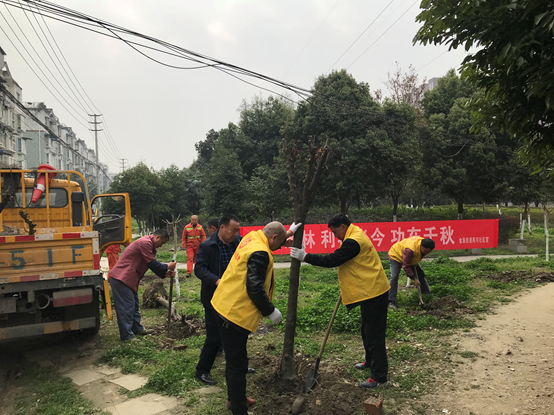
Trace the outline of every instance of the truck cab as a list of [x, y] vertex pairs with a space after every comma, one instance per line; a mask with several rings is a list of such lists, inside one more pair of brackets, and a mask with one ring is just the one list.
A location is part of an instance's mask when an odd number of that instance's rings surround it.
[[0, 340], [72, 330], [83, 330], [91, 334], [97, 333], [100, 326], [100, 296], [107, 288], [100, 267], [100, 258], [105, 249], [112, 244], [129, 244], [132, 240], [132, 228], [129, 196], [125, 193], [98, 195], [90, 199], [86, 180], [78, 171], [38, 170], [0, 170]]

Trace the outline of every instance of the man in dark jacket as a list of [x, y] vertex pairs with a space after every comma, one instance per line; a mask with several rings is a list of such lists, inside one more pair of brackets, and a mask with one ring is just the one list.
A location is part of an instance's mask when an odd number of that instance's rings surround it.
[[224, 214], [219, 221], [219, 229], [211, 235], [211, 237], [201, 244], [198, 253], [195, 269], [195, 275], [202, 281], [201, 288], [201, 301], [205, 309], [205, 315], [206, 337], [196, 369], [196, 378], [205, 384], [210, 385], [217, 384], [210, 374], [213, 364], [222, 345], [219, 331], [215, 321], [215, 312], [211, 304], [211, 300], [219, 282], [228, 265], [230, 260], [241, 240], [239, 221], [237, 217], [231, 214]]

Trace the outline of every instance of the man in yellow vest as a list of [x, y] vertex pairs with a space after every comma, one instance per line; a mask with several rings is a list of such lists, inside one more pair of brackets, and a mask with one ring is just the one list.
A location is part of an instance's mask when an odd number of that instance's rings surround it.
[[291, 248], [291, 257], [310, 264], [329, 268], [338, 267], [338, 278], [343, 304], [350, 310], [360, 305], [362, 321], [361, 331], [365, 354], [365, 362], [354, 365], [358, 369], [363, 370], [367, 368], [371, 368], [371, 377], [366, 381], [362, 382], [360, 386], [366, 388], [375, 388], [387, 381], [388, 367], [385, 339], [387, 320], [387, 311], [389, 284], [379, 256], [371, 241], [362, 229], [352, 223], [346, 215], [338, 214], [328, 222], [328, 227], [338, 240], [342, 241], [342, 246], [330, 255], [321, 255], [307, 254], [304, 249]]
[[229, 400], [227, 404], [233, 415], [247, 415], [249, 406], [255, 405], [255, 400], [246, 397], [246, 375], [248, 370], [247, 341], [249, 334], [256, 331], [262, 315], [270, 318], [272, 324], [278, 324], [282, 318], [281, 312], [273, 305], [272, 300], [274, 288], [273, 251], [279, 249], [300, 226], [293, 223], [287, 232], [280, 222], [271, 222], [262, 230], [253, 231], [244, 236], [234, 253], [219, 283], [211, 301], [224, 349], [226, 362], [226, 377]]
[[435, 247], [435, 243], [432, 239], [416, 236], [412, 236], [396, 243], [391, 247], [388, 253], [391, 273], [390, 283], [391, 289], [389, 293], [389, 307], [395, 309], [397, 308], [396, 302], [397, 300], [398, 280], [401, 268], [403, 268], [408, 278], [413, 279], [416, 287], [421, 288], [421, 293], [430, 293], [430, 289], [425, 277], [425, 274], [419, 263], [424, 257], [433, 251]]

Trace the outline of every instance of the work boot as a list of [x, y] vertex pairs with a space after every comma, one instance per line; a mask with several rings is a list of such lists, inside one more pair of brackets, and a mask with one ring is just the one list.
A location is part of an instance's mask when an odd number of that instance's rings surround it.
[[388, 308], [393, 309], [397, 309], [397, 306], [395, 302], [389, 301], [389, 303]]
[[152, 330], [144, 329], [140, 331], [134, 334], [137, 334], [135, 335], [142, 336], [151, 335], [153, 333]]
[[256, 373], [256, 369], [249, 367], [247, 371], [247, 374], [254, 374]]
[[186, 275], [186, 278], [190, 278], [191, 276], [190, 272], [189, 274], [188, 272]]
[[370, 367], [369, 366], [368, 364], [367, 366], [365, 360], [363, 363], [359, 363], [355, 365], [355, 368], [359, 370], [364, 370]]
[[361, 383], [360, 386], [360, 387], [365, 388], [372, 389], [376, 388], [382, 384], [376, 381], [371, 378], [368, 379], [368, 380]]
[[211, 377], [212, 376], [208, 373], [203, 373], [205, 374], [196, 374], [195, 377], [196, 379], [205, 384], [208, 385], [212, 386], [217, 384], [217, 381]]
[[[248, 407], [250, 407], [256, 404], [256, 400], [251, 398], [247, 398], [246, 401]], [[232, 409], [230, 401], [227, 401], [227, 407], [230, 411]]]

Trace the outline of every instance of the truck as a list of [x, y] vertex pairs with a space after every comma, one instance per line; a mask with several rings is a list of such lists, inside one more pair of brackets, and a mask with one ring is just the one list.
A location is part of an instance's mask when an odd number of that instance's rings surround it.
[[37, 170], [17, 169], [0, 169], [0, 340], [10, 339], [76, 330], [92, 335], [98, 334], [100, 326], [100, 310], [103, 305], [111, 318], [108, 284], [100, 268], [100, 258], [105, 249], [112, 244], [127, 244], [132, 242], [132, 224], [129, 195], [125, 193], [101, 194], [90, 198], [86, 178], [75, 170], [57, 170], [47, 165], [41, 165]]

